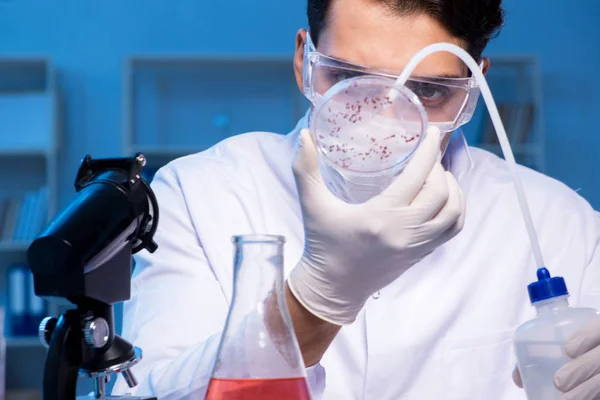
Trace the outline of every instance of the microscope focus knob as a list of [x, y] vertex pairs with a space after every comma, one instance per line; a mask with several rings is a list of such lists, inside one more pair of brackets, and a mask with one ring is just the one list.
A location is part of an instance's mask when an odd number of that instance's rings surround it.
[[98, 349], [104, 347], [108, 343], [110, 332], [108, 323], [102, 318], [94, 318], [94, 319], [87, 321], [84, 328], [84, 337], [86, 344], [92, 348], [96, 348]]
[[58, 319], [53, 317], [46, 317], [41, 321], [38, 331], [38, 336], [40, 341], [45, 347], [49, 347], [51, 340], [53, 332], [57, 324]]

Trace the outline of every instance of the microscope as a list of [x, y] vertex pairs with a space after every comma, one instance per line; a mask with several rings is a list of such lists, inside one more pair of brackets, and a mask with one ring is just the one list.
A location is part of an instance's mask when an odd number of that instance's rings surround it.
[[[75, 400], [78, 376], [86, 376], [94, 380], [94, 398], [99, 399], [116, 397], [106, 397], [105, 386], [113, 374], [122, 374], [130, 388], [138, 385], [130, 368], [141, 360], [141, 350], [115, 334], [114, 304], [130, 299], [130, 282], [132, 270], [132, 255], [144, 249], [153, 252], [158, 248], [153, 238], [158, 222], [158, 205], [152, 190], [142, 177], [142, 171], [146, 163], [144, 155], [140, 153], [130, 158], [94, 159], [88, 155], [82, 161], [75, 180], [76, 196], [67, 207], [58, 214], [32, 243], [27, 252], [28, 262], [33, 274], [35, 294], [49, 301], [70, 306], [68, 310], [57, 318], [49, 317], [44, 319], [39, 328], [40, 339], [48, 348], [43, 377], [43, 400]], [[143, 398], [126, 396], [130, 400]]]

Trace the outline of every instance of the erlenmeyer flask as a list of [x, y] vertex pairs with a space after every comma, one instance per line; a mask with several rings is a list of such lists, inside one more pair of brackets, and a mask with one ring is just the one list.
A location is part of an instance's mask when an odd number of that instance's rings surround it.
[[260, 235], [245, 235], [232, 238], [235, 246], [234, 267], [234, 287], [231, 305], [221, 340], [218, 354], [205, 400], [311, 400], [303, 361], [285, 301], [283, 289], [283, 248], [285, 240], [282, 236]]

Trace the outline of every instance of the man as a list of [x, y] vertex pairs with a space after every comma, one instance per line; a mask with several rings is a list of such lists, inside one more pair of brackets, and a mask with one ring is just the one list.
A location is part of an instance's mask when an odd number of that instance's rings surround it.
[[[155, 394], [161, 399], [201, 399], [206, 390], [231, 297], [232, 281], [231, 236], [246, 233], [272, 233], [286, 236], [286, 298], [315, 399], [503, 399], [525, 399], [524, 392], [511, 381], [514, 362], [511, 338], [515, 328], [534, 315], [525, 288], [535, 277], [535, 263], [505, 162], [489, 153], [452, 144], [446, 152], [448, 133], [431, 130], [404, 172], [381, 194], [365, 203], [350, 206], [331, 194], [319, 173], [315, 149], [304, 118], [288, 136], [257, 132], [233, 137], [202, 153], [178, 159], [160, 170], [152, 183], [162, 210], [156, 238], [159, 248], [154, 254], [140, 253], [132, 285], [132, 298], [125, 306], [124, 337], [144, 349], [144, 359], [135, 369], [140, 382], [134, 394]], [[401, 71], [411, 57], [424, 47], [435, 42], [451, 42], [463, 47], [487, 70], [489, 62], [480, 56], [488, 41], [500, 27], [503, 16], [499, 0], [308, 0], [309, 29], [314, 49], [305, 30], [297, 32], [294, 68], [300, 90], [320, 90], [302, 76], [309, 71], [305, 53], [320, 55], [369, 73], [369, 68]], [[547, 266], [554, 275], [564, 276], [571, 292], [571, 304], [600, 308], [600, 268], [598, 215], [582, 198], [558, 182], [523, 167], [520, 171]], [[575, 359], [556, 375], [556, 384], [569, 400], [600, 399], [600, 352], [600, 323], [596, 322], [570, 342], [570, 353]], [[414, 72], [419, 76], [468, 78], [468, 72], [453, 55], [438, 53], [424, 60]], [[428, 86], [418, 95], [425, 105], [439, 95]], [[127, 387], [120, 381], [113, 392], [124, 393]], [[333, 79], [345, 79], [339, 68]], [[441, 149], [445, 153], [443, 164], [438, 161]]]

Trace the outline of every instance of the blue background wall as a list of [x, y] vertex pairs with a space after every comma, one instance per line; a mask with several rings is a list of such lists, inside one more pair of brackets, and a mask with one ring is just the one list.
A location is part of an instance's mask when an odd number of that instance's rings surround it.
[[100, 2], [88, 0], [0, 0], [0, 53], [15, 55], [44, 54], [52, 57], [61, 75], [59, 83], [65, 90], [66, 107], [65, 136], [65, 157], [62, 202], [67, 202], [73, 191], [71, 182], [81, 157], [88, 152], [98, 157], [109, 156], [121, 151], [121, 96], [124, 63], [129, 54], [179, 54], [183, 53], [236, 54], [292, 54], [296, 29], [304, 25], [304, 1], [275, 0], [255, 1], [243, 0], [221, 1], [179, 0], [172, 1], [112, 0]]
[[600, 58], [600, 2], [592, 0], [563, 1], [559, 0], [537, 1], [509, 0], [505, 2], [507, 11], [505, 27], [500, 35], [488, 48], [488, 54], [521, 54], [530, 53], [539, 57], [543, 72], [546, 142], [546, 172], [575, 189], [582, 189], [578, 192], [588, 199], [597, 210], [600, 206], [600, 166], [598, 161], [600, 156], [600, 135], [597, 121], [600, 117], [600, 77], [598, 73]]
[[[186, 0], [107, 0], [100, 2], [88, 0], [0, 0], [0, 54], [46, 54], [54, 59], [61, 74], [60, 83], [66, 92], [65, 172], [61, 201], [66, 202], [72, 194], [71, 180], [81, 156], [89, 152], [97, 156], [108, 156], [120, 151], [122, 74], [124, 61], [130, 53], [156, 53], [261, 54], [292, 55], [295, 30], [305, 25], [305, 0], [240, 0], [218, 1]], [[600, 138], [597, 121], [600, 115], [600, 80], [597, 67], [600, 63], [600, 3], [596, 0], [578, 0], [569, 2], [564, 0], [506, 0], [507, 22], [500, 36], [489, 47], [488, 54], [534, 54], [539, 56], [543, 67], [546, 114], [545, 121], [547, 137], [547, 173], [578, 189], [596, 208], [600, 206], [599, 168], [596, 161], [600, 155]]]
[[[65, 103], [63, 147], [61, 157], [60, 204], [65, 205], [73, 194], [72, 181], [82, 155], [90, 153], [96, 157], [121, 155], [123, 69], [125, 60], [132, 54], [278, 55], [292, 57], [296, 29], [305, 26], [305, 0], [103, 0], [0, 0], [0, 55], [45, 55], [51, 57], [59, 71], [59, 83], [64, 95]], [[543, 69], [546, 139], [547, 173], [577, 190], [596, 207], [600, 209], [600, 132], [600, 81], [598, 65], [600, 61], [600, 0], [505, 0], [506, 24], [501, 34], [488, 48], [487, 55], [533, 54], [539, 56]]]

